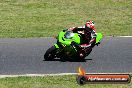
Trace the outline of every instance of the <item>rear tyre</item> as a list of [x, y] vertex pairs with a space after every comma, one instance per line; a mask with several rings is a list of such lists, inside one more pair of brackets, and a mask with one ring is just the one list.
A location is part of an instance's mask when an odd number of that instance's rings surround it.
[[49, 61], [49, 60], [53, 60], [55, 58], [56, 54], [56, 50], [57, 50], [55, 46], [52, 46], [52, 47], [48, 49], [44, 55], [44, 60]]

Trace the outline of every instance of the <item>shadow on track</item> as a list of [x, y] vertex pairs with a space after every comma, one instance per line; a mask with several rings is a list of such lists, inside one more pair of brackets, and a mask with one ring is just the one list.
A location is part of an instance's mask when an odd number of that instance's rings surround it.
[[[54, 61], [67, 62], [85, 62], [91, 60], [93, 59], [86, 59], [82, 60], [78, 59], [55, 59], [53, 60], [49, 60], [46, 62], [50, 61]], [[47, 60], [42, 60], [45, 61]]]

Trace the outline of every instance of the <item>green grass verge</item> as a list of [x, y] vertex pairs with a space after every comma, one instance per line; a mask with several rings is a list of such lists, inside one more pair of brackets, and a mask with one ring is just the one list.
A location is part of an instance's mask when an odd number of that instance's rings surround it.
[[74, 75], [70, 75], [68, 76], [53, 76], [37, 77], [21, 77], [5, 78], [1, 78], [0, 81], [0, 88], [132, 88], [132, 82], [129, 84], [87, 84], [83, 86], [78, 85], [76, 82], [76, 76]]
[[99, 32], [101, 32], [106, 35], [132, 35], [132, 0], [0, 0], [0, 38], [5, 37], [15, 38], [19, 37], [23, 38], [24, 37], [49, 37], [55, 35], [60, 31], [65, 28], [68, 28], [74, 26], [80, 26], [84, 24], [86, 20], [91, 20], [91, 19], [95, 21], [97, 30]]

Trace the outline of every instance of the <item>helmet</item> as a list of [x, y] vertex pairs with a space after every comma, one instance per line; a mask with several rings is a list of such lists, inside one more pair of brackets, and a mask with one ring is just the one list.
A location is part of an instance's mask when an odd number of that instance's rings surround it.
[[94, 30], [95, 28], [94, 27], [94, 23], [91, 19], [90, 21], [87, 21], [85, 25], [85, 27], [87, 27]]

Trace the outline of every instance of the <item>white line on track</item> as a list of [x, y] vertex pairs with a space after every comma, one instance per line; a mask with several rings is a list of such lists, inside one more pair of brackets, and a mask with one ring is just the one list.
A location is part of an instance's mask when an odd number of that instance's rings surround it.
[[70, 75], [77, 75], [77, 73], [58, 73], [54, 74], [26, 74], [14, 75], [0, 75], [0, 78], [13, 77], [19, 77], [24, 76], [29, 77], [42, 76], [57, 76]]
[[120, 37], [123, 38], [121, 37], [131, 38], [132, 36], [103, 36], [106, 37]]
[[[120, 37], [132, 37], [132, 36], [119, 36]], [[118, 37], [118, 36], [117, 36], [117, 37]]]
[[[13, 77], [37, 77], [50, 76], [58, 76], [71, 75], [77, 75], [79, 73], [57, 73], [59, 74], [55, 73], [57, 74], [28, 74], [14, 75], [0, 75], [0, 78]], [[88, 74], [132, 74], [132, 73], [85, 73]]]

